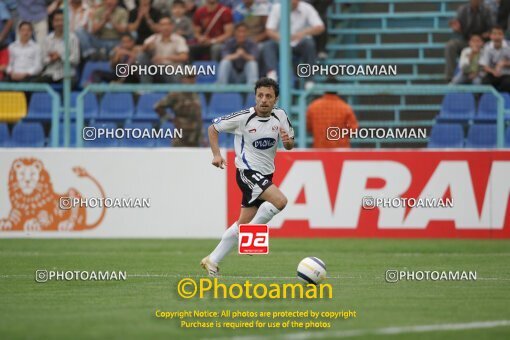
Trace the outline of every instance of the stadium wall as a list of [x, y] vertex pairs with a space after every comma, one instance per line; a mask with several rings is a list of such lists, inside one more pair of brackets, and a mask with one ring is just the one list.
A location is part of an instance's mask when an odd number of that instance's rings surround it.
[[[130, 149], [117, 148], [99, 150], [75, 149], [61, 150], [13, 149], [0, 152], [0, 230], [3, 220], [11, 214], [11, 219], [16, 219], [16, 213], [12, 214], [14, 200], [24, 213], [32, 215], [10, 230], [5, 230], [5, 222], [0, 237], [56, 237], [127, 238], [199, 238], [218, 237], [226, 226], [226, 207], [225, 173], [210, 166], [210, 151], [206, 149]], [[88, 202], [95, 206], [81, 209], [86, 212], [86, 221], [76, 222], [73, 227], [64, 221], [72, 219], [70, 210], [64, 210], [64, 216], [55, 217], [53, 212], [59, 204], [59, 198], [72, 196], [71, 187], [86, 198], [102, 198], [101, 188], [109, 201], [103, 201], [108, 207], [105, 211], [104, 217], [96, 227], [89, 227], [101, 219], [102, 208], [95, 205], [99, 200]], [[30, 180], [30, 176], [38, 177], [38, 189], [26, 189], [31, 195], [21, 195], [19, 188], [25, 179]], [[46, 197], [51, 196], [56, 193], [50, 201], [34, 207], [19, 197], [25, 196], [32, 200], [43, 202]], [[73, 171], [73, 167], [80, 167], [96, 180], [97, 184], [90, 178], [80, 176]], [[37, 223], [26, 222], [37, 217], [40, 221], [52, 220], [47, 226], [38, 228]], [[40, 190], [50, 180], [53, 188], [49, 193], [46, 189]], [[45, 170], [49, 176], [43, 176]], [[119, 207], [117, 203], [128, 207]]]
[[[210, 166], [211, 155], [208, 149], [117, 149], [11, 149], [0, 152], [0, 237], [99, 238], [218, 238], [226, 226], [238, 219], [240, 194], [235, 181], [234, 153], [229, 151], [227, 172]], [[285, 210], [270, 222], [272, 237], [379, 237], [510, 238], [510, 219], [508, 206], [510, 189], [510, 151], [435, 151], [423, 150], [325, 151], [299, 150], [278, 153], [274, 181], [288, 197], [289, 202]], [[362, 205], [365, 197], [380, 198], [430, 198], [451, 199], [453, 207], [383, 207], [368, 209]], [[79, 196], [87, 198], [90, 205], [103, 197], [110, 198], [110, 205], [123, 199], [130, 207], [111, 206], [105, 209], [98, 206], [58, 210], [61, 197], [71, 197], [83, 204]], [[150, 201], [150, 207], [136, 205], [137, 200]]]

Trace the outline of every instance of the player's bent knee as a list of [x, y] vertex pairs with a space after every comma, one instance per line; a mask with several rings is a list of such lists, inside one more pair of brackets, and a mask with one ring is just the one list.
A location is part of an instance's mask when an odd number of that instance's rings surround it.
[[283, 195], [282, 195], [278, 197], [273, 204], [274, 204], [277, 209], [281, 211], [282, 210], [285, 208], [288, 202], [286, 197]]

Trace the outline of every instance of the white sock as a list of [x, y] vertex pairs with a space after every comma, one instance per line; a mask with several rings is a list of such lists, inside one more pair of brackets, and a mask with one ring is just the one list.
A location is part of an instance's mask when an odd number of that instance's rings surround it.
[[266, 201], [259, 207], [256, 214], [249, 224], [265, 224], [269, 222], [274, 216], [280, 212], [273, 204], [267, 201]]
[[217, 264], [238, 244], [239, 227], [237, 221], [224, 232], [220, 241], [217, 246], [209, 256], [209, 259], [213, 262]]

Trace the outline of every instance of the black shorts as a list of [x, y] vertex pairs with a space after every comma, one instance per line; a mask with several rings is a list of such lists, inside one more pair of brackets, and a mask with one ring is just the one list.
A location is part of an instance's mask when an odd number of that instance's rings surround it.
[[265, 201], [258, 198], [263, 192], [273, 184], [272, 182], [273, 174], [267, 175], [263, 175], [256, 171], [251, 170], [237, 169], [236, 172], [236, 177], [237, 183], [242, 192], [242, 207], [251, 207], [255, 206], [258, 207]]

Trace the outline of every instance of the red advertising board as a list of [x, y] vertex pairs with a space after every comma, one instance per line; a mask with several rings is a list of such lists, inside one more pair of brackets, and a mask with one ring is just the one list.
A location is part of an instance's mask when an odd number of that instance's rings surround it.
[[[510, 238], [510, 216], [508, 207], [510, 188], [510, 151], [444, 151], [412, 150], [384, 151], [349, 151], [304, 151], [278, 152], [276, 160], [276, 170], [273, 181], [288, 198], [288, 206], [269, 223], [272, 237], [351, 237], [466, 238]], [[241, 193], [235, 181], [234, 153], [229, 150], [227, 176], [229, 225], [239, 217]], [[376, 199], [383, 204], [372, 209], [363, 206], [367, 198]]]

